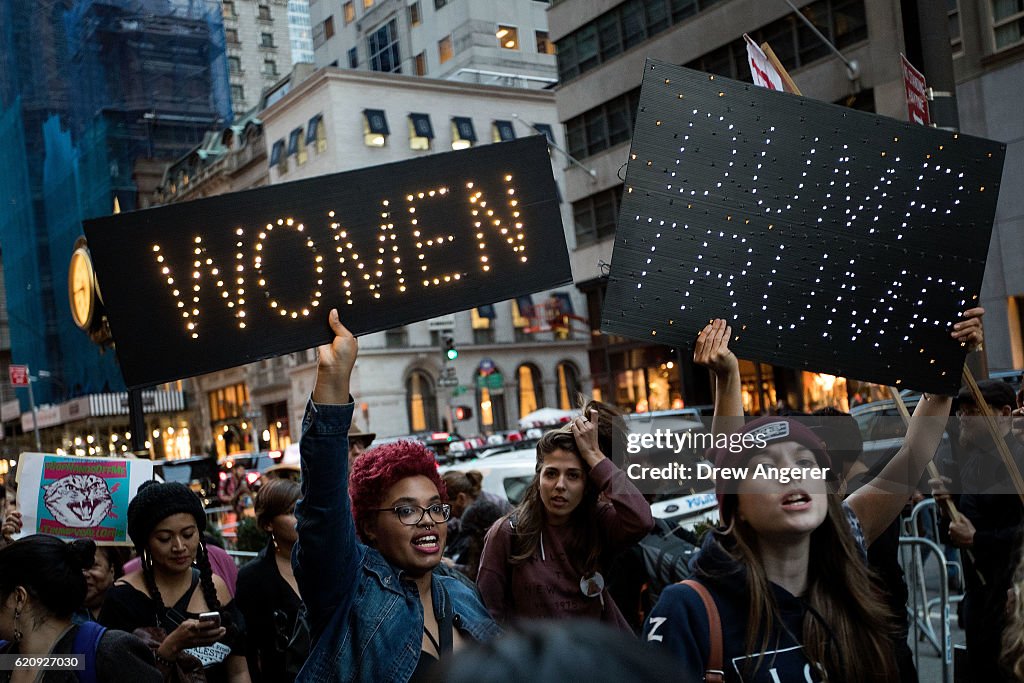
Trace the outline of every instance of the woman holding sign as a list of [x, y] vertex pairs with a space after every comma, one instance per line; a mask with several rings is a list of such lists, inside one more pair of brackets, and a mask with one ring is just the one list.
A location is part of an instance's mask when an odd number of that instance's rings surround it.
[[300, 446], [303, 496], [296, 506], [298, 540], [292, 557], [297, 582], [306, 603], [313, 647], [298, 680], [407, 683], [427, 679], [436, 660], [472, 641], [488, 641], [501, 632], [470, 587], [434, 571], [441, 561], [451, 507], [443, 502], [444, 489], [433, 453], [420, 443], [401, 441], [368, 450], [355, 461], [350, 477], [347, 441], [354, 407], [348, 385], [357, 354], [357, 342], [332, 309], [329, 320], [335, 336], [332, 344], [320, 346], [316, 383], [304, 417]]
[[205, 512], [197, 496], [183, 484], [145, 482], [128, 506], [128, 531], [142, 560], [142, 568], [127, 574], [108, 591], [99, 620], [106, 627], [145, 634], [151, 641], [157, 663], [171, 678], [201, 668], [209, 683], [250, 683], [245, 655], [243, 621], [223, 580], [212, 572], [207, 551], [201, 540], [206, 524]]
[[[925, 394], [917, 406], [902, 448], [880, 475], [842, 501], [832, 480], [809, 478], [784, 484], [777, 480], [748, 477], [716, 483], [722, 525], [706, 536], [693, 581], [666, 588], [644, 627], [645, 640], [665, 646], [684, 661], [684, 671], [695, 679], [718, 672], [724, 681], [846, 681], [851, 683], [899, 680], [890, 645], [891, 616], [870, 587], [865, 549], [901, 512], [911, 485], [917, 482], [939, 445], [952, 398]], [[715, 454], [716, 466], [800, 468], [819, 472], [832, 464], [823, 442], [796, 418], [764, 417], [743, 426], [738, 362], [728, 346], [732, 330], [723, 320], [715, 320], [698, 335], [694, 362], [710, 367], [716, 377], [715, 433], [743, 433], [751, 446], [735, 453], [722, 448]], [[953, 326], [952, 337], [971, 347], [981, 343], [981, 308], [975, 308]]]
[[606, 456], [598, 442], [610, 443], [612, 439], [599, 436], [599, 410], [591, 403], [587, 417], [579, 416], [563, 428], [547, 432], [537, 445], [536, 474], [518, 508], [490, 528], [483, 551], [477, 580], [484, 602], [496, 620], [507, 621], [517, 618], [565, 618], [582, 617], [602, 620], [632, 634], [632, 630], [606, 589], [607, 562], [617, 553], [643, 538], [655, 525], [649, 505], [627, 476]]

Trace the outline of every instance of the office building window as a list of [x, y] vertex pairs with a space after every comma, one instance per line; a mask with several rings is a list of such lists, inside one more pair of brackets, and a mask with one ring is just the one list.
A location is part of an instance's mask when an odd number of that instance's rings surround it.
[[236, 45], [239, 43], [238, 33], [237, 29], [225, 29], [225, 33], [226, 43]]
[[995, 47], [998, 50], [1020, 43], [1024, 37], [1024, 0], [990, 0], [991, 4]]
[[519, 408], [519, 417], [522, 418], [541, 407], [544, 407], [543, 388], [540, 370], [535, 365], [527, 363], [519, 366], [517, 370], [517, 376]]
[[346, 25], [355, 20], [356, 13], [354, 3], [352, 0], [349, 0], [343, 4], [343, 10], [344, 22]]
[[383, 72], [401, 73], [398, 37], [396, 20], [392, 19], [368, 36], [367, 40], [369, 65], [371, 70]]
[[408, 331], [406, 327], [390, 329], [385, 331], [385, 344], [386, 348], [403, 348], [408, 347], [409, 343]]
[[441, 64], [447, 62], [453, 56], [452, 39], [450, 34], [438, 41], [438, 48], [439, 60]]
[[514, 50], [519, 50], [518, 32], [517, 28], [513, 26], [499, 25], [495, 34], [498, 41], [499, 46], [505, 49]]
[[959, 4], [958, 0], [947, 0], [948, 27], [952, 54], [958, 55], [963, 53], [960, 18]]
[[[260, 46], [266, 48], [271, 48], [275, 47], [273, 34], [269, 33], [261, 33], [261, 37]], [[333, 21], [330, 17], [324, 22], [325, 32], [325, 38], [330, 38], [333, 34]]]
[[278, 74], [277, 68], [276, 61], [272, 60], [264, 60], [264, 67], [263, 71], [264, 75], [272, 77], [276, 77]]
[[423, 151], [431, 149], [432, 140], [434, 136], [431, 122], [428, 114], [418, 113], [410, 113], [408, 119], [408, 123], [411, 149]]
[[407, 407], [410, 432], [435, 431], [439, 428], [437, 405], [437, 399], [433, 381], [427, 372], [420, 370], [414, 370], [406, 381]]
[[425, 52], [421, 52], [415, 56], [414, 61], [415, 74], [419, 76], [424, 76], [427, 72], [427, 64]]
[[447, 4], [447, 0], [434, 0], [434, 4], [435, 10], [438, 10], [442, 8]]
[[465, 149], [474, 145], [477, 139], [472, 121], [469, 117], [452, 117], [451, 122], [452, 146], [453, 150]]
[[322, 114], [315, 114], [309, 121], [307, 125], [307, 132], [305, 141], [305, 145], [316, 144], [316, 152], [320, 153], [326, 150], [327, 144], [326, 128], [323, 119]]
[[244, 88], [242, 85], [234, 84], [231, 87], [232, 104], [237, 105], [243, 104], [245, 100], [244, 92]]
[[363, 111], [364, 127], [364, 142], [366, 146], [377, 147], [383, 147], [389, 134], [389, 129], [384, 111], [377, 109], [367, 109]]
[[231, 0], [224, 0], [222, 7], [222, 14], [224, 19], [233, 19], [237, 17], [237, 13], [235, 7], [235, 3]]
[[358, 67], [358, 53], [356, 47], [352, 47], [347, 51], [348, 67], [354, 69]]
[[265, 21], [272, 21], [271, 10], [269, 6], [265, 5], [258, 5], [258, 19]]
[[536, 45], [537, 52], [541, 54], [555, 54], [555, 49], [554, 44], [550, 41], [548, 31], [535, 31]]
[[374, 0], [363, 0], [363, 5], [364, 9], [368, 9], [371, 8], [374, 4]]
[[241, 62], [240, 57], [232, 56], [228, 57], [229, 72], [233, 74], [238, 74], [242, 72], [241, 66]]
[[578, 158], [583, 158], [600, 152], [610, 147], [630, 140], [632, 136], [632, 127], [639, 102], [639, 89], [635, 89], [571, 119], [566, 122], [566, 133], [569, 153]]
[[618, 186], [595, 194], [573, 203], [573, 209], [574, 227], [578, 245], [582, 246], [615, 234], [616, 224], [620, 206], [622, 187]]
[[418, 0], [407, 7], [409, 24], [412, 28], [420, 25], [422, 21], [420, 3]]
[[492, 141], [497, 142], [517, 139], [512, 121], [508, 120], [494, 120], [492, 127]]

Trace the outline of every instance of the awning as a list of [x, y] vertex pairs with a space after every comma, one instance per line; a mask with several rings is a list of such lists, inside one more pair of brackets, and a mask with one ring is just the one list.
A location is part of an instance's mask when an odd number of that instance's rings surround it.
[[553, 128], [548, 124], [540, 123], [536, 123], [532, 125], [536, 130], [545, 135], [549, 143], [555, 143], [555, 140], [553, 132]]
[[471, 118], [467, 117], [457, 117], [452, 117], [453, 130], [455, 139], [460, 139], [475, 143], [477, 139]]
[[389, 128], [384, 110], [376, 109], [364, 109], [363, 112], [368, 133], [382, 135], [386, 136], [390, 134]]
[[322, 114], [317, 114], [311, 117], [307, 125], [307, 132], [305, 142], [307, 145], [313, 143], [316, 139], [317, 131], [322, 119]]
[[269, 164], [272, 167], [278, 164], [282, 158], [284, 150], [284, 139], [275, 142], [272, 148]]
[[493, 125], [497, 134], [497, 141], [507, 141], [516, 139], [516, 137], [513, 125], [511, 121], [503, 120], [495, 120]]
[[287, 154], [289, 156], [297, 154], [299, 147], [299, 142], [302, 136], [302, 127], [297, 127], [290, 133]]
[[417, 137], [424, 137], [430, 139], [434, 139], [434, 134], [430, 120], [429, 114], [415, 113], [410, 113], [409, 118], [414, 132]]

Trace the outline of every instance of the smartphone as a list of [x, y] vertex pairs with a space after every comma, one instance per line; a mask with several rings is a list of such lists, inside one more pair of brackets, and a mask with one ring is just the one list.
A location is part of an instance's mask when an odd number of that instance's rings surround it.
[[221, 623], [221, 616], [219, 612], [213, 611], [199, 614], [198, 619], [206, 625], [212, 625], [219, 627]]

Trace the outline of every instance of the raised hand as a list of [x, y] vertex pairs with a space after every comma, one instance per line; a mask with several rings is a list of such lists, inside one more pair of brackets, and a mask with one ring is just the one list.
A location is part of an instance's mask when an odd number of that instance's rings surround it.
[[980, 350], [982, 346], [984, 337], [982, 323], [982, 318], [985, 312], [984, 308], [979, 307], [966, 310], [961, 316], [965, 319], [953, 325], [952, 337], [960, 342], [970, 351]]
[[358, 343], [354, 336], [340, 321], [337, 309], [331, 309], [329, 316], [329, 324], [335, 336], [331, 343], [317, 347], [319, 359], [316, 384], [312, 396], [314, 403], [337, 404], [349, 403], [349, 387], [350, 379], [358, 351]]
[[694, 362], [709, 368], [717, 375], [727, 375], [738, 370], [738, 361], [735, 355], [729, 348], [729, 342], [732, 332], [731, 327], [722, 319], [715, 319], [705, 326], [698, 335], [694, 351]]
[[600, 450], [598, 443], [598, 430], [599, 412], [591, 409], [589, 417], [581, 416], [577, 417], [569, 424], [581, 456], [591, 468], [604, 459], [605, 455]]

